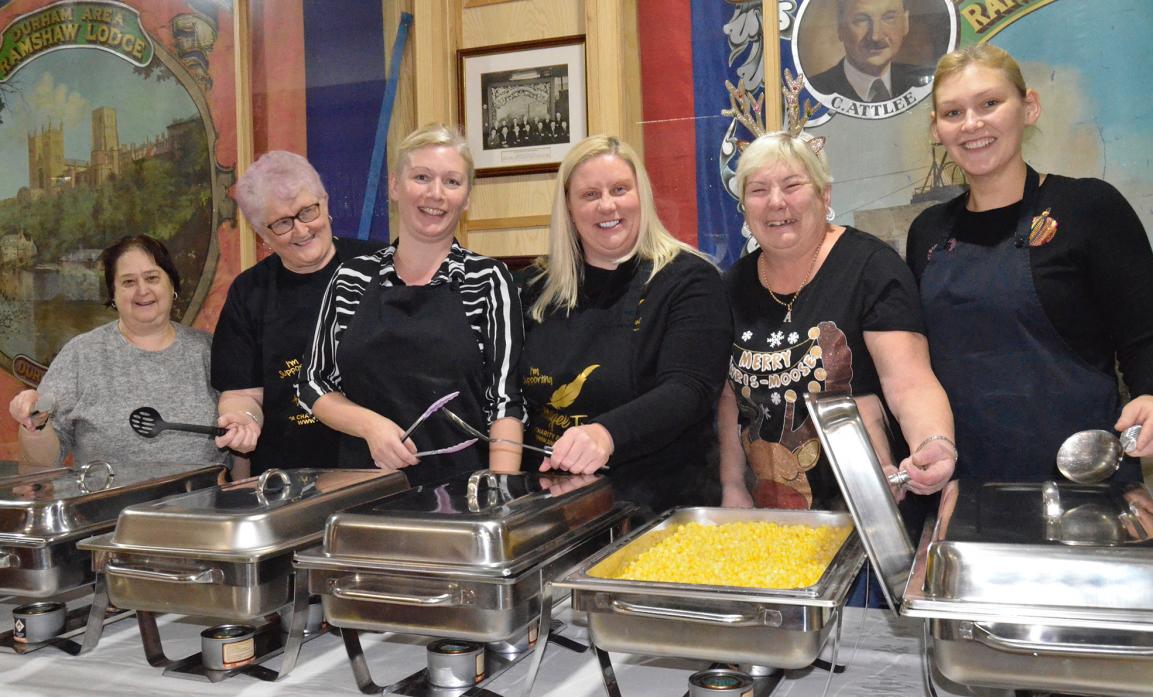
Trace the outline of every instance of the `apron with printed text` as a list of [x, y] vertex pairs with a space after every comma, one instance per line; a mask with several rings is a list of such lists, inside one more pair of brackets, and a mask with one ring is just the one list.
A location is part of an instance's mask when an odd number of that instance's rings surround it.
[[[257, 475], [270, 468], [335, 467], [338, 434], [300, 407], [295, 390], [304, 354], [312, 337], [319, 307], [327, 282], [320, 283], [304, 292], [291, 293], [284, 288], [296, 283], [307, 285], [317, 279], [294, 279], [291, 272], [281, 266], [273, 273], [261, 340], [261, 358], [264, 422], [258, 447], [252, 458], [252, 474]], [[340, 260], [334, 259], [329, 266], [316, 274], [330, 278]], [[285, 294], [292, 298], [294, 302], [283, 302]]]
[[[645, 262], [638, 265], [628, 287], [619, 299], [606, 308], [586, 307], [570, 315], [559, 312], [527, 327], [521, 366], [521, 388], [529, 413], [529, 426], [525, 435], [526, 442], [542, 446], [552, 446], [568, 428], [596, 422], [598, 416], [638, 397], [639, 391], [635, 374], [634, 347], [639, 309], [652, 265]], [[618, 498], [644, 504], [664, 483], [657, 472], [629, 472], [631, 468], [609, 459], [610, 471], [604, 473], [612, 479]], [[534, 469], [540, 458], [528, 458], [526, 452], [525, 469]]]
[[[489, 430], [481, 403], [485, 392], [484, 364], [476, 334], [468, 322], [460, 296], [453, 283], [418, 286], [395, 285], [387, 288], [374, 281], [366, 292], [342, 338], [336, 355], [345, 395], [355, 403], [387, 417], [406, 430], [432, 402], [456, 390], [461, 394], [447, 405], [455, 414], [482, 431]], [[422, 457], [420, 464], [403, 470], [412, 485], [436, 482], [457, 473], [487, 468], [487, 447], [479, 443], [458, 453]], [[440, 414], [433, 414], [409, 436], [420, 451], [449, 447], [468, 438]], [[342, 434], [339, 459], [342, 467], [373, 468], [373, 463], [366, 441]]]

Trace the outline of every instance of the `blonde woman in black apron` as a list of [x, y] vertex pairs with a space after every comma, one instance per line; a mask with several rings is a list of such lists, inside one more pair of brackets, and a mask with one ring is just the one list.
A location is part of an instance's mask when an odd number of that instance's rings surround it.
[[[1139, 423], [1144, 429], [1131, 456], [1153, 455], [1153, 266], [1153, 250], [1136, 213], [1116, 189], [1101, 180], [1037, 174], [1023, 159], [1022, 143], [1026, 129], [1036, 123], [1042, 110], [1037, 92], [1026, 88], [1018, 63], [999, 47], [983, 44], [946, 54], [937, 65], [933, 90], [932, 134], [965, 173], [970, 190], [951, 201], [928, 209], [915, 220], [910, 230], [907, 259], [919, 281], [934, 370], [945, 387], [956, 416], [957, 446], [964, 456], [957, 468], [958, 477], [983, 481], [1040, 481], [1056, 477], [1055, 455], [1065, 437], [1084, 429], [1122, 430]], [[1128, 456], [1115, 476], [1120, 481], [1141, 480], [1137, 460]], [[1122, 407], [1114, 366], [1118, 364], [1133, 399]]]
[[528, 271], [525, 289], [526, 339], [520, 379], [529, 414], [528, 442], [553, 448], [553, 456], [530, 461], [542, 471], [556, 469], [580, 474], [607, 471], [619, 496], [658, 511], [672, 506], [709, 503], [701, 487], [712, 478], [705, 461], [713, 441], [712, 409], [723, 381], [732, 322], [716, 268], [696, 251], [672, 237], [656, 216], [650, 183], [639, 156], [628, 145], [611, 136], [593, 136], [575, 145], [560, 165], [550, 228], [550, 256]]
[[[389, 191], [398, 213], [396, 242], [377, 253], [345, 261], [334, 276], [323, 300], [308, 360], [297, 387], [301, 405], [341, 434], [339, 461], [342, 466], [402, 469], [413, 484], [433, 483], [459, 472], [487, 468], [509, 472], [519, 469], [523, 409], [515, 373], [523, 336], [519, 299], [509, 271], [502, 263], [462, 249], [453, 238], [461, 215], [467, 208], [474, 175], [472, 157], [462, 136], [436, 123], [410, 134], [398, 147], [395, 170], [390, 174]], [[497, 438], [515, 442], [486, 448], [480, 443], [458, 452], [434, 453], [462, 442], [463, 434], [442, 414], [433, 414], [409, 435], [405, 433], [431, 404], [453, 392], [460, 393], [449, 405], [454, 413]]]

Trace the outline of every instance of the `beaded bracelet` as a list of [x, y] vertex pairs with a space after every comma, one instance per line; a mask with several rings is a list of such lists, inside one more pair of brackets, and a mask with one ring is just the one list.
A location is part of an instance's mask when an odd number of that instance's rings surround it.
[[959, 455], [958, 450], [954, 441], [945, 435], [937, 434], [928, 437], [921, 442], [914, 452], [918, 452], [931, 442], [940, 440], [945, 442], [952, 448], [954, 461], [957, 462]]

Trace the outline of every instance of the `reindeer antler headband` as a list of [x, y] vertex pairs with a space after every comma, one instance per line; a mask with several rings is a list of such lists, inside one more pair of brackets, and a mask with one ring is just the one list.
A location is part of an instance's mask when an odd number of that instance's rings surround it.
[[[750, 96], [744, 86], [743, 79], [736, 88], [727, 79], [725, 85], [730, 97], [730, 108], [722, 110], [722, 115], [735, 119], [757, 138], [766, 134], [762, 110], [764, 95], [755, 100]], [[799, 96], [804, 87], [804, 82], [801, 76], [794, 77], [787, 67], [784, 71], [784, 82], [781, 89], [786, 102], [787, 127], [785, 131], [790, 137], [799, 138], [804, 132], [804, 126], [815, 109], [809, 100], [805, 100], [803, 112], [799, 102]], [[814, 154], [820, 153], [826, 142], [826, 137], [820, 136], [801, 140]], [[742, 141], [738, 141], [737, 146], [742, 152], [749, 143]]]

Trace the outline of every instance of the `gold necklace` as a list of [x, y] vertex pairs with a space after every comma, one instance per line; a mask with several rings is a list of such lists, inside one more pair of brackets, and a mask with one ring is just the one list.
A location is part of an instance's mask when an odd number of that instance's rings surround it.
[[758, 276], [761, 283], [775, 302], [787, 309], [783, 322], [790, 323], [792, 308], [795, 302], [812, 277], [818, 257], [823, 246], [824, 235], [815, 250], [806, 275], [798, 288], [788, 302], [783, 301], [773, 292], [766, 267], [767, 263], [763, 249], [757, 263]]

